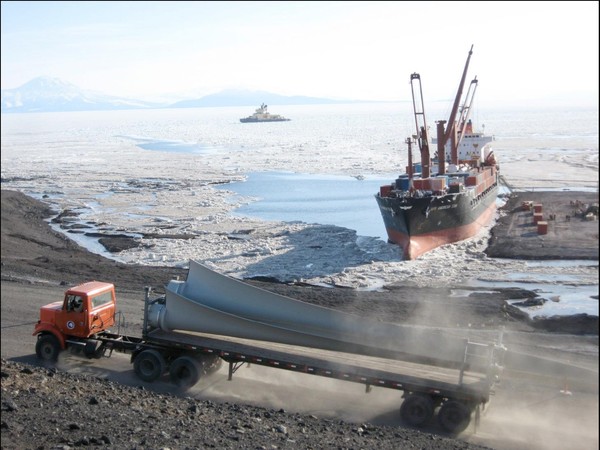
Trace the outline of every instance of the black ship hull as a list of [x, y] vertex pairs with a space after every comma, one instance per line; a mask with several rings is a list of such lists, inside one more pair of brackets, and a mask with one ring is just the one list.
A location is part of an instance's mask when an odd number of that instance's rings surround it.
[[420, 197], [383, 196], [379, 193], [375, 195], [386, 229], [389, 241], [399, 245], [403, 248], [404, 259], [409, 260], [415, 259], [426, 252], [443, 245], [463, 240], [472, 237], [491, 222], [495, 214], [498, 189], [497, 173], [495, 180], [484, 190], [479, 193], [476, 186], [459, 193], [450, 193], [439, 195], [431, 195]]
[[241, 117], [240, 122], [245, 123], [268, 122], [279, 122], [290, 121], [290, 119], [284, 118], [261, 118], [250, 117], [246, 118], [242, 118]]

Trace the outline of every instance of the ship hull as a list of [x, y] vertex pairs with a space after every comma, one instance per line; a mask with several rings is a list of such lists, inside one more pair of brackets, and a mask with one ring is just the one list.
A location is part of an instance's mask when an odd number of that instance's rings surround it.
[[486, 188], [475, 186], [459, 193], [453, 193], [441, 195], [431, 195], [420, 197], [401, 197], [383, 196], [379, 193], [376, 198], [386, 229], [389, 241], [402, 246], [404, 259], [412, 260], [433, 249], [447, 244], [457, 242], [472, 237], [491, 222], [495, 214], [498, 189], [497, 174], [494, 181]]
[[269, 122], [279, 122], [290, 121], [290, 119], [283, 118], [269, 119], [246, 118], [243, 118], [239, 120], [241, 121], [239, 122], [246, 123]]

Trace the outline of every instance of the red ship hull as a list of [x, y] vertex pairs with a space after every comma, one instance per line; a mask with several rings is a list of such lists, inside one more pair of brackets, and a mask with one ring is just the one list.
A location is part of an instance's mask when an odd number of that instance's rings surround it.
[[386, 228], [389, 240], [394, 243], [400, 245], [403, 249], [403, 258], [406, 260], [412, 260], [416, 259], [423, 254], [441, 246], [461, 241], [475, 236], [481, 229], [490, 224], [495, 214], [496, 206], [494, 202], [484, 212], [480, 217], [478, 221], [465, 225], [431, 232], [414, 236], [409, 235], [392, 228]]

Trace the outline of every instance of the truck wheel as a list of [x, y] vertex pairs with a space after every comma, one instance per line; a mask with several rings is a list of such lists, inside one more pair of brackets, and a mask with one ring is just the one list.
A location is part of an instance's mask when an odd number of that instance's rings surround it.
[[58, 358], [61, 348], [60, 344], [58, 340], [54, 335], [50, 334], [42, 334], [38, 339], [36, 345], [36, 354], [38, 358], [46, 362], [56, 362]]
[[194, 385], [199, 381], [202, 371], [202, 366], [195, 358], [187, 356], [181, 356], [173, 361], [170, 367], [169, 372], [171, 381], [177, 386], [182, 389], [186, 389]]
[[470, 422], [471, 411], [465, 404], [455, 400], [451, 400], [442, 405], [438, 414], [438, 421], [440, 425], [445, 431], [454, 435], [457, 435], [466, 429]]
[[166, 363], [164, 358], [161, 353], [156, 350], [149, 349], [140, 352], [134, 360], [134, 370], [137, 376], [144, 381], [148, 382], [152, 382], [158, 379], [165, 371]]
[[400, 409], [401, 418], [410, 425], [418, 427], [426, 424], [432, 419], [434, 411], [434, 403], [432, 398], [427, 395], [419, 393], [414, 393], [405, 398]]

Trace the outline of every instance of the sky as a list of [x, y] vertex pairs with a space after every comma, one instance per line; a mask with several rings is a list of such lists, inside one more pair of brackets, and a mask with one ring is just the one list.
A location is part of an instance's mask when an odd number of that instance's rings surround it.
[[478, 100], [485, 102], [547, 102], [598, 105], [599, 1], [495, 2], [461, 2], [295, 1], [109, 2], [1, 1], [1, 89], [14, 89], [41, 75], [55, 77], [84, 89], [118, 96], [147, 100], [193, 98], [227, 89], [262, 90], [283, 95], [301, 95], [339, 99], [402, 101], [411, 99], [410, 74], [420, 73], [424, 98], [433, 100], [454, 98], [469, 50], [473, 46], [468, 79], [478, 76]]

